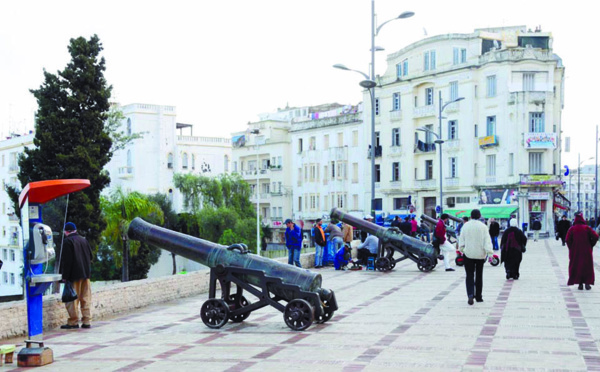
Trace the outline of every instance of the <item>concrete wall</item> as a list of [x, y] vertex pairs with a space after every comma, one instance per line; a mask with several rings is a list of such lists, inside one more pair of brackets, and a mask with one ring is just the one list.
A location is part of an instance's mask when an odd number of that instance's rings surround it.
[[[94, 289], [92, 295], [92, 313], [93, 321], [154, 304], [205, 293], [208, 292], [210, 271], [200, 271], [182, 275], [178, 275], [105, 285]], [[0, 304], [0, 340], [15, 337], [27, 335], [27, 309], [25, 300]], [[44, 330], [55, 328], [67, 322], [67, 313], [58, 293], [57, 295], [44, 296]], [[314, 266], [314, 253], [302, 254], [301, 261], [302, 265], [306, 268]], [[281, 258], [276, 261], [287, 263], [287, 258]]]

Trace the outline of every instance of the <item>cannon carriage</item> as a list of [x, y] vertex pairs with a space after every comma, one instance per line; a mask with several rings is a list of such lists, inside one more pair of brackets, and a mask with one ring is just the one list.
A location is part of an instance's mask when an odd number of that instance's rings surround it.
[[[285, 264], [249, 253], [246, 246], [242, 244], [235, 244], [228, 247], [159, 227], [137, 218], [131, 222], [128, 232], [129, 237], [164, 249], [210, 267], [209, 299], [202, 305], [200, 315], [205, 325], [211, 328], [220, 328], [230, 321], [237, 323], [246, 320], [253, 311], [267, 306], [271, 306], [282, 312], [286, 325], [293, 330], [305, 330], [314, 322], [323, 323], [329, 320], [338, 308], [334, 292], [321, 287], [322, 278], [320, 274]], [[258, 300], [252, 304], [244, 295], [244, 291], [254, 295]], [[217, 283], [221, 289], [221, 296], [217, 298]]]
[[404, 234], [398, 229], [394, 227], [386, 228], [380, 226], [353, 216], [338, 208], [333, 208], [330, 215], [332, 219], [337, 219], [368, 233], [378, 237], [380, 244], [378, 256], [375, 262], [375, 268], [380, 271], [385, 271], [392, 270], [398, 262], [409, 259], [415, 262], [419, 270], [426, 272], [433, 270], [437, 264], [437, 258], [438, 254], [432, 245], [410, 236]]

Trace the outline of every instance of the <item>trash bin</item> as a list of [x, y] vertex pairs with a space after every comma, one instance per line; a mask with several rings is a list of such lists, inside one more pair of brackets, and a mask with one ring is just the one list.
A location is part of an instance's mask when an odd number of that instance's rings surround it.
[[525, 232], [528, 230], [528, 223], [522, 223], [522, 231]]

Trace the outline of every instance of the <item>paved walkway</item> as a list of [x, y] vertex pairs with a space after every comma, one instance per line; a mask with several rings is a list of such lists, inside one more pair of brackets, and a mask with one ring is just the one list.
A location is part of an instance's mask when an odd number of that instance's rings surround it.
[[[464, 286], [464, 271], [448, 272], [438, 269], [430, 273], [420, 273], [412, 261], [401, 262], [393, 272], [344, 272], [322, 269], [324, 287], [335, 290], [340, 309], [328, 323], [312, 326], [304, 332], [294, 332], [284, 324], [281, 313], [272, 308], [257, 310], [243, 324], [230, 323], [219, 330], [212, 330], [204, 326], [199, 316], [199, 308], [206, 299], [205, 295], [151, 307], [108, 320], [95, 322], [90, 330], [51, 331], [46, 334], [47, 343], [54, 351], [56, 363], [39, 369], [45, 371], [200, 371], [463, 371], [500, 370], [523, 371], [600, 371], [598, 340], [600, 336], [600, 286], [585, 292], [566, 286], [568, 261], [567, 249], [554, 240], [530, 241], [522, 266], [520, 281], [505, 281], [503, 267], [486, 265], [484, 271], [484, 302], [469, 307]], [[20, 370], [14, 366], [4, 365], [0, 371]]]

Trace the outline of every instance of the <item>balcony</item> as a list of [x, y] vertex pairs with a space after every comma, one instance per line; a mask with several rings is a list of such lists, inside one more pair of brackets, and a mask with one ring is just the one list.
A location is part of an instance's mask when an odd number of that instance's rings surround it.
[[557, 148], [558, 137], [556, 133], [548, 132], [530, 132], [524, 134], [524, 146], [526, 150], [551, 149]]
[[494, 184], [498, 181], [496, 181], [496, 176], [486, 176], [485, 181], [486, 184]]
[[402, 120], [402, 110], [392, 110], [394, 111], [390, 111], [390, 120], [393, 121], [398, 121]]
[[280, 171], [282, 170], [282, 166], [280, 165], [271, 165], [273, 166], [269, 166], [269, 170], [272, 171]]
[[444, 110], [445, 113], [454, 113], [459, 111], [460, 107], [460, 102], [455, 102], [448, 104], [448, 105]]
[[415, 180], [415, 188], [419, 190], [433, 189], [437, 189], [438, 184], [436, 180], [437, 179], [431, 179]]
[[414, 108], [413, 111], [413, 117], [414, 119], [418, 118], [429, 117], [433, 116], [434, 118], [436, 115], [436, 110], [434, 105], [426, 105], [428, 106], [423, 106]]
[[479, 145], [481, 148], [485, 148], [497, 146], [499, 145], [499, 141], [498, 136], [494, 135], [489, 135], [491, 136], [481, 137], [478, 139]]
[[420, 140], [417, 140], [414, 147], [414, 152], [415, 154], [424, 153], [430, 153], [435, 151], [436, 147], [434, 143], [427, 143]]
[[390, 147], [389, 148], [390, 156], [391, 156], [395, 157], [400, 156], [403, 154], [402, 150], [402, 146], [392, 146]]
[[338, 161], [343, 160], [347, 160], [348, 158], [347, 151], [348, 153], [348, 147], [344, 146], [340, 146], [342, 147], [332, 147], [328, 149], [329, 153], [329, 160], [333, 160]]
[[445, 188], [458, 187], [459, 185], [459, 178], [455, 177], [451, 177], [453, 178], [445, 178], [443, 186]]
[[[382, 155], [382, 146], [376, 146], [375, 149], [375, 157], [381, 157]], [[371, 159], [371, 145], [369, 145], [368, 150], [368, 159]]]
[[132, 178], [133, 176], [133, 167], [123, 166], [125, 167], [119, 167], [118, 170], [118, 177], [121, 178]]
[[460, 149], [460, 140], [458, 139], [451, 139], [453, 140], [448, 140], [443, 144], [443, 148], [446, 150], [452, 151], [456, 151]]

